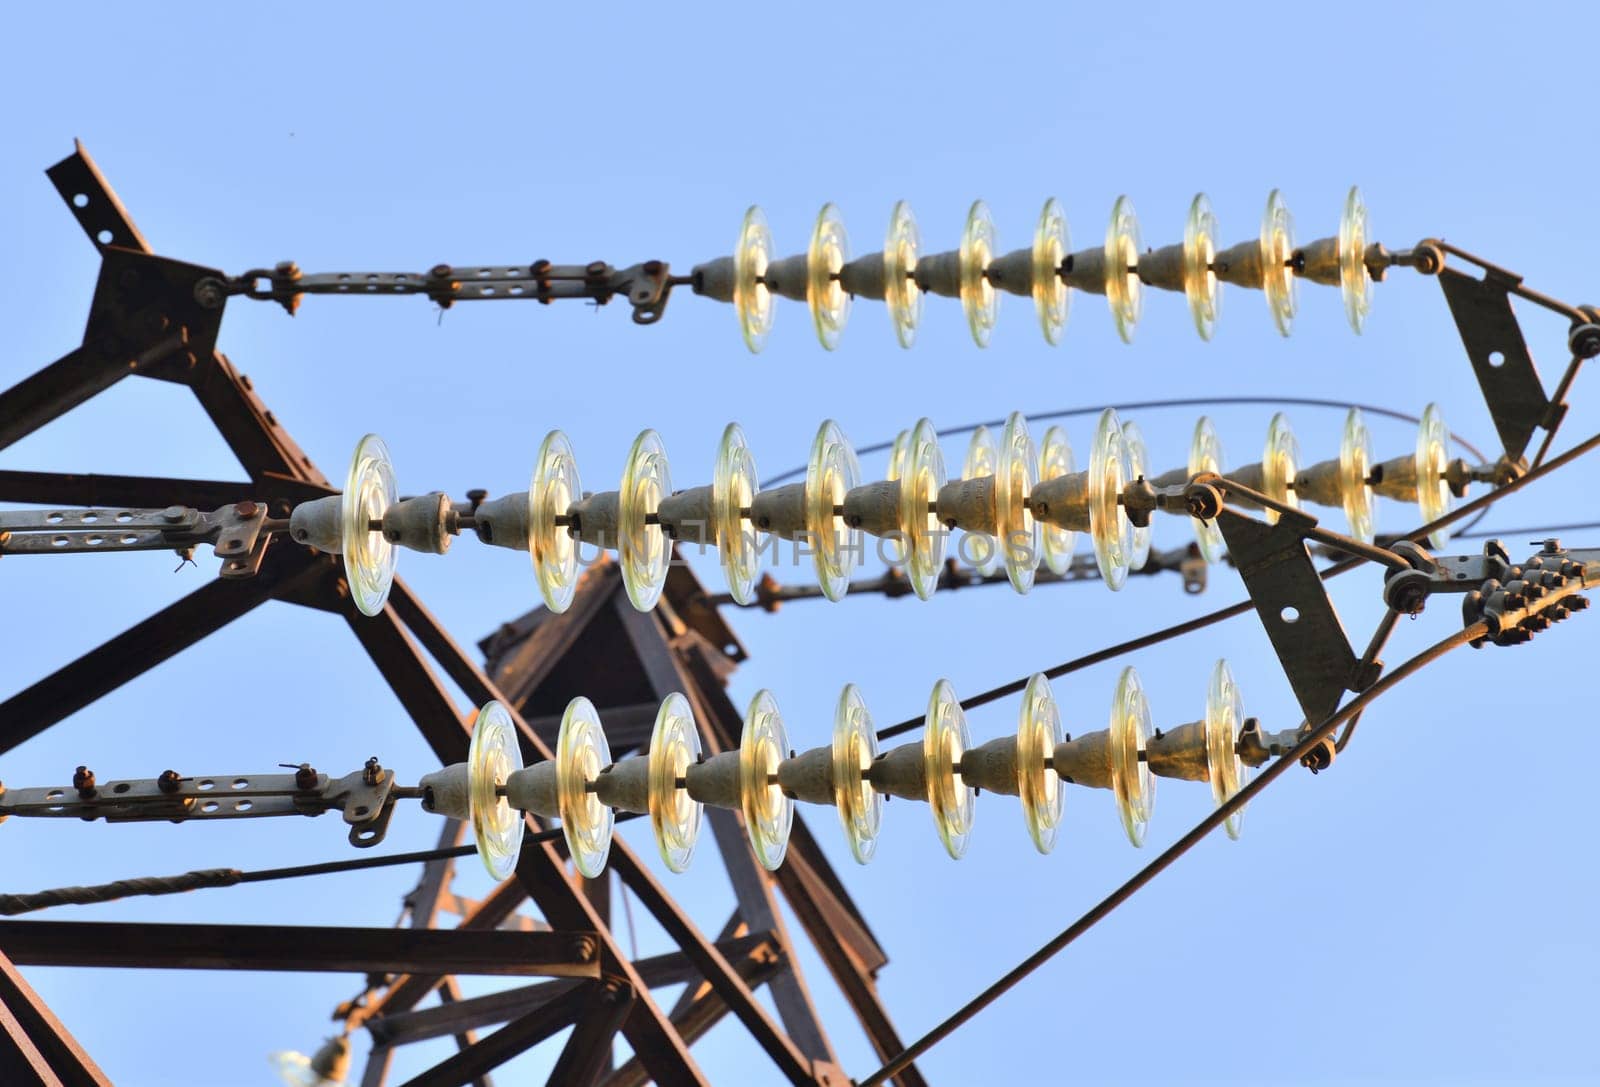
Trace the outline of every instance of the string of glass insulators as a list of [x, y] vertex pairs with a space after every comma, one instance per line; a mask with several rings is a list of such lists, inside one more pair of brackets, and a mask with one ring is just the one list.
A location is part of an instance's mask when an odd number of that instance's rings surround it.
[[[1261, 460], [1227, 470], [1220, 440], [1208, 417], [1197, 420], [1185, 465], [1152, 475], [1140, 429], [1107, 408], [1097, 420], [1086, 470], [1078, 471], [1066, 431], [1051, 425], [1036, 444], [1021, 413], [1013, 413], [997, 432], [980, 426], [970, 435], [960, 479], [949, 480], [937, 433], [926, 418], [897, 436], [884, 481], [864, 482], [855, 450], [836, 423], [826, 420], [815, 435], [804, 481], [761, 490], [749, 443], [737, 423], [726, 427], [716, 450], [712, 483], [674, 492], [665, 446], [656, 430], [645, 430], [633, 442], [617, 490], [584, 494], [571, 442], [556, 430], [542, 440], [528, 490], [473, 506], [469, 523], [485, 543], [529, 552], [545, 606], [558, 613], [570, 606], [579, 575], [579, 543], [616, 551], [629, 600], [641, 611], [653, 608], [663, 589], [675, 541], [717, 548], [731, 597], [743, 605], [755, 600], [763, 554], [783, 539], [807, 550], [824, 596], [841, 600], [864, 556], [864, 533], [889, 544], [885, 560], [903, 567], [913, 591], [926, 600], [938, 583], [952, 529], [963, 531], [962, 552], [985, 576], [1003, 567], [1015, 590], [1027, 593], [1041, 564], [1062, 575], [1071, 565], [1077, 532], [1088, 532], [1104, 584], [1115, 591], [1149, 556], [1152, 528], [1134, 524], [1121, 503], [1124, 486], [1144, 478], [1156, 486], [1179, 486], [1201, 472], [1221, 473], [1283, 504], [1309, 503], [1344, 510], [1352, 537], [1371, 543], [1376, 525], [1375, 494], [1418, 504], [1424, 523], [1441, 517], [1474, 479], [1488, 478], [1492, 468], [1449, 459], [1449, 431], [1436, 404], [1423, 411], [1414, 450], [1377, 463], [1360, 409], [1347, 413], [1337, 457], [1303, 467], [1298, 442], [1284, 414], [1272, 416]], [[299, 504], [286, 526], [295, 540], [343, 556], [354, 602], [368, 616], [382, 611], [402, 548], [438, 553], [448, 548], [455, 509], [441, 492], [400, 502], [389, 453], [381, 440], [370, 434], [358, 444], [343, 493]], [[1201, 552], [1210, 563], [1222, 560], [1226, 550], [1218, 522], [1190, 518]], [[1440, 529], [1430, 538], [1441, 547], [1449, 532]]]
[[[1240, 692], [1225, 661], [1218, 660], [1210, 678], [1201, 719], [1156, 730], [1137, 671], [1124, 667], [1113, 691], [1108, 728], [1072, 736], [1063, 732], [1057, 703], [1045, 675], [1034, 674], [1024, 690], [1016, 731], [972, 747], [964, 710], [948, 680], [936, 681], [929, 700], [921, 739], [880, 751], [872, 719], [858, 687], [847, 683], [836, 704], [830, 743], [795, 753], [773, 694], [763, 688], [748, 704], [737, 749], [705, 756], [689, 700], [675, 692], [661, 702], [645, 753], [613, 762], [598, 713], [588, 698], [573, 698], [562, 716], [553, 760], [524, 767], [514, 721], [503, 705], [491, 700], [476, 714], [468, 759], [421, 778], [422, 803], [429, 811], [470, 822], [482, 861], [497, 880], [514, 870], [524, 836], [523, 813], [559, 821], [577, 871], [592, 879], [605, 869], [617, 811], [647, 814], [661, 859], [675, 873], [689, 868], [706, 805], [741, 811], [756, 857], [771, 871], [783, 863], [797, 801], [834, 807], [853, 857], [867, 864], [876, 852], [884, 800], [893, 797], [928, 803], [941, 843], [958, 860], [968, 848], [978, 790], [1019, 797], [1027, 834], [1040, 853], [1052, 851], [1062, 822], [1067, 784], [1111, 790], [1123, 829], [1134, 846], [1141, 846], [1153, 811], [1156, 776], [1208, 782], [1216, 805], [1230, 799], [1273, 752], [1255, 720], [1245, 718]], [[1243, 810], [1226, 821], [1230, 837], [1239, 837]]]
[[1276, 329], [1288, 337], [1298, 308], [1298, 280], [1340, 287], [1348, 323], [1359, 334], [1369, 313], [1373, 280], [1409, 258], [1369, 241], [1367, 212], [1358, 188], [1348, 190], [1336, 234], [1301, 246], [1295, 242], [1293, 217], [1278, 189], [1269, 194], [1256, 238], [1220, 249], [1218, 221], [1204, 192], [1190, 203], [1182, 243], [1144, 251], [1137, 216], [1127, 195], [1116, 198], [1102, 245], [1073, 252], [1065, 214], [1055, 197], [1045, 201], [1030, 246], [1001, 255], [991, 214], [981, 199], [971, 205], [957, 250], [924, 255], [917, 221], [906, 201], [894, 204], [882, 251], [853, 259], [842, 216], [831, 202], [821, 209], [804, 253], [777, 259], [765, 214], [756, 205], [747, 209], [733, 254], [695, 266], [689, 279], [695, 293], [733, 304], [747, 348], [760, 352], [774, 324], [777, 296], [807, 303], [821, 345], [830, 350], [838, 346], [855, 296], [884, 301], [901, 347], [912, 347], [921, 318], [924, 293], [959, 299], [977, 346], [988, 347], [1003, 292], [1032, 298], [1045, 341], [1059, 344], [1069, 315], [1072, 289], [1105, 296], [1122, 341], [1131, 342], [1141, 314], [1144, 286], [1184, 293], [1198, 335], [1209, 341], [1219, 314], [1223, 283], [1263, 291]]

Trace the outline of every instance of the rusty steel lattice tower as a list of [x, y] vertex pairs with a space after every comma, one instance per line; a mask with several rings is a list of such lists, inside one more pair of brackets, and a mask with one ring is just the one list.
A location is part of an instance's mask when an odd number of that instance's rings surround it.
[[[406, 862], [423, 864], [403, 928], [0, 921], [0, 1070], [6, 1083], [103, 1084], [107, 1080], [16, 972], [15, 965], [138, 966], [363, 973], [369, 988], [334, 1012], [346, 1032], [364, 1028], [373, 1043], [361, 1083], [382, 1087], [395, 1051], [452, 1035], [459, 1050], [409, 1082], [414, 1086], [482, 1082], [493, 1068], [568, 1029], [550, 1083], [705, 1082], [689, 1046], [730, 1013], [752, 1036], [779, 1076], [794, 1085], [850, 1082], [815, 1011], [796, 951], [808, 940], [884, 1063], [860, 1087], [923, 1082], [915, 1060], [1157, 876], [1292, 766], [1326, 769], [1377, 696], [1460, 645], [1515, 646], [1588, 606], [1600, 550], [1568, 550], [1554, 539], [1517, 561], [1497, 540], [1476, 555], [1435, 555], [1451, 525], [1600, 447], [1599, 434], [1547, 458], [1582, 361], [1600, 354], [1600, 312], [1547, 297], [1518, 277], [1440, 240], [1393, 252], [1368, 240], [1364, 206], [1352, 189], [1338, 235], [1301, 245], [1275, 191], [1258, 237], [1226, 251], [1203, 194], [1192, 205], [1184, 244], [1141, 252], [1131, 206], [1119, 199], [1104, 249], [1065, 252], [1065, 228], [1053, 199], [1029, 250], [996, 254], [986, 207], [973, 204], [960, 250], [919, 257], [910, 209], [898, 204], [884, 253], [848, 261], [841, 222], [830, 204], [805, 255], [773, 260], [764, 216], [749, 211], [734, 255], [674, 277], [664, 262], [304, 275], [291, 263], [234, 276], [154, 254], [82, 148], [47, 172], [100, 253], [101, 267], [81, 347], [0, 394], [0, 449], [131, 375], [188, 386], [250, 478], [246, 482], [0, 471], [0, 498], [53, 512], [0, 513], [0, 554], [211, 547], [222, 561], [219, 578], [0, 703], [0, 755], [269, 600], [340, 615], [444, 767], [414, 788], [374, 760], [342, 779], [298, 765], [287, 774], [101, 783], [81, 766], [70, 788], [0, 789], [0, 814], [109, 820], [255, 817], [342, 811], [355, 846], [381, 841], [397, 798], [447, 818], [437, 850], [247, 874], [230, 868], [0, 897], [0, 913]], [[440, 305], [485, 298], [625, 300], [638, 324], [658, 321], [675, 286], [737, 308], [747, 346], [759, 350], [775, 296], [810, 304], [819, 338], [832, 347], [854, 296], [887, 302], [904, 345], [913, 336], [924, 294], [958, 298], [980, 345], [988, 341], [996, 291], [1032, 295], [1051, 343], [1064, 323], [1067, 288], [1104, 294], [1129, 339], [1143, 286], [1185, 293], [1200, 335], [1208, 339], [1221, 281], [1263, 290], [1280, 331], [1288, 332], [1297, 277], [1340, 288], [1359, 331], [1373, 280], [1398, 267], [1438, 279], [1501, 442], [1488, 457], [1446, 429], [1432, 404], [1419, 418], [1416, 450], [1381, 462], [1373, 457], [1360, 409], [1348, 406], [1340, 457], [1307, 466], [1280, 416], [1261, 462], [1223, 472], [1219, 442], [1202, 418], [1187, 464], [1151, 472], [1138, 431], [1102, 409], [1087, 472], [1074, 472], [1069, 448], [1035, 447], [1019, 412], [1006, 421], [998, 448], [974, 437], [962, 478], [946, 481], [936, 436], [924, 418], [895, 444], [889, 479], [863, 483], [854, 451], [826, 422], [814, 446], [806, 484], [759, 485], [738, 426], [729, 426], [718, 454], [718, 483], [674, 491], [652, 430], [637, 440], [619, 492], [582, 493], [569, 452], [547, 460], [547, 436], [533, 488], [493, 502], [438, 494], [399, 500], [382, 446], [336, 490], [217, 349], [221, 315], [233, 296], [283, 304], [292, 313], [305, 293], [422, 293]], [[977, 788], [1019, 796], [1037, 849], [1053, 844], [1065, 782], [1112, 790], [1128, 837], [1142, 843], [1152, 775], [1210, 782], [1215, 810], [1042, 948], [912, 1044], [897, 1036], [874, 985], [887, 957], [800, 818], [793, 801], [838, 806], [850, 846], [870, 856], [882, 795], [926, 801], [952, 856], [964, 850]], [[958, 701], [946, 681], [936, 684], [927, 714], [875, 731], [841, 696], [832, 747], [791, 752], [775, 709], [740, 715], [724, 688], [745, 653], [717, 606], [1006, 582], [1022, 593], [1048, 576], [1120, 586], [1131, 571], [1179, 571], [1190, 591], [1225, 557], [1237, 567], [1249, 599]], [[1281, 732], [1248, 717], [1223, 663], [1214, 671], [1204, 719], [1154, 730], [1132, 669], [1124, 671], [1109, 730], [1063, 736], [1048, 680], [1248, 612], [1259, 618], [1304, 719]], [[481, 667], [393, 573], [390, 545], [440, 552], [469, 527], [485, 543], [531, 551], [548, 606], [505, 623], [481, 644]], [[659, 844], [667, 803], [704, 807], [737, 907], [713, 932], [685, 912], [612, 829], [612, 809], [650, 817]], [[1363, 564], [1382, 568], [1384, 617], [1358, 653], [1329, 601], [1323, 582]], [[819, 589], [760, 584], [744, 526], [817, 545]], [[1566, 319], [1572, 359], [1552, 394], [1546, 392], [1511, 307], [1513, 295]], [[1394, 669], [1378, 659], [1401, 615], [1419, 615], [1434, 595], [1462, 599], [1462, 623], [1452, 634]], [[613, 935], [606, 861], [676, 949], [632, 959]], [[466, 819], [492, 871], [510, 876], [479, 902], [455, 900], [461, 923], [439, 926]], [[850, 586], [850, 565], [820, 529], [900, 537], [903, 569]], [[720, 597], [666, 560], [694, 524], [715, 533], [730, 592]], [[1024, 695], [1017, 734], [968, 745], [964, 710]], [[947, 528], [1001, 541], [987, 575], [944, 562]], [[1377, 536], [1373, 495], [1416, 501], [1424, 524], [1406, 534]], [[1183, 518], [1197, 542], [1174, 552], [1149, 552], [1149, 521]], [[471, 999], [461, 996], [457, 975], [547, 979]], [[548, 541], [615, 544], [621, 558], [588, 568]], [[329, 1083], [347, 1075], [347, 1037], [306, 1065]], [[1350, 535], [1322, 528], [1300, 503], [1343, 507]], [[670, 706], [682, 704], [673, 763], [663, 751]], [[922, 728], [924, 740], [879, 753], [876, 742]], [[564, 489], [543, 487], [547, 463], [570, 468]], [[1092, 563], [1072, 556], [1072, 532], [1088, 533]], [[1452, 510], [1450, 496], [1487, 484], [1490, 492]], [[559, 601], [541, 563], [563, 563]], [[620, 1031], [633, 1055], [614, 1067], [613, 1040]], [[653, 990], [685, 984], [665, 1009]]]
[[[705, 1083], [688, 1047], [723, 1017], [734, 1014], [790, 1083], [847, 1083], [810, 999], [794, 953], [794, 939], [810, 939], [885, 1060], [903, 1048], [873, 984], [887, 957], [802, 822], [796, 821], [787, 862], [777, 874], [759, 868], [731, 811], [709, 816], [739, 907], [715, 932], [703, 932], [620, 840], [611, 853], [613, 869], [678, 945], [678, 951], [632, 962], [611, 933], [608, 881], [575, 881], [554, 841], [524, 852], [513, 877], [473, 908], [455, 929], [436, 927], [450, 859], [430, 860], [409, 910], [414, 932], [236, 925], [188, 926], [0, 921], [0, 1004], [9, 1011], [0, 1039], [0, 1071], [7, 1082], [105, 1083], [103, 1076], [18, 975], [13, 964], [180, 966], [365, 972], [383, 979], [351, 1015], [376, 1041], [363, 1083], [381, 1085], [393, 1048], [419, 1039], [472, 1032], [464, 1023], [509, 1023], [412, 1083], [463, 1083], [575, 1023], [550, 1081], [588, 1082], [609, 1065], [612, 1037], [620, 1029], [636, 1056], [603, 1082]], [[195, 591], [0, 704], [0, 754], [261, 605], [276, 600], [341, 615], [443, 764], [466, 758], [471, 716], [455, 703], [427, 654], [475, 704], [496, 698], [515, 708], [527, 758], [550, 758], [560, 707], [579, 691], [636, 728], [611, 739], [619, 755], [648, 737], [647, 704], [674, 690], [691, 697], [712, 751], [737, 746], [739, 720], [722, 684], [745, 654], [686, 568], [674, 567], [661, 607], [648, 616], [627, 606], [614, 564], [593, 568], [568, 613], [525, 615], [486, 641], [487, 668], [453, 640], [405, 585], [397, 580], [382, 615], [370, 619], [355, 612], [336, 557], [285, 544], [254, 549], [233, 572]], [[102, 256], [83, 344], [0, 395], [1, 449], [128, 376], [186, 384], [249, 474], [249, 483], [0, 471], [0, 500], [51, 505], [154, 507], [262, 503], [268, 516], [286, 516], [294, 505], [335, 491], [216, 345], [224, 304], [196, 287], [222, 273], [156, 255], [82, 147], [47, 174]], [[467, 1000], [420, 1012], [415, 1007], [435, 989], [454, 996], [456, 973], [525, 974], [552, 978], [483, 1006]], [[533, 902], [549, 931], [497, 931], [523, 901]], [[651, 989], [691, 981], [675, 1007], [660, 1007]], [[789, 933], [776, 902], [781, 892], [804, 932]], [[753, 993], [767, 986], [780, 1015], [775, 1020]], [[911, 1086], [923, 1080], [909, 1068], [897, 1080]], [[459, 840], [460, 826], [452, 823], [444, 844]]]

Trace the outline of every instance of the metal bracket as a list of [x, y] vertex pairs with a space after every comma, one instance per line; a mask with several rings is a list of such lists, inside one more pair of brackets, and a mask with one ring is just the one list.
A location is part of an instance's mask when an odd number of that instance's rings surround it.
[[1344, 691], [1361, 691], [1375, 681], [1382, 667], [1377, 662], [1363, 670], [1322, 583], [1304, 541], [1304, 530], [1317, 524], [1314, 518], [1301, 513], [1284, 513], [1272, 526], [1225, 507], [1216, 516], [1231, 554], [1308, 723], [1321, 722], [1335, 711]]
[[1436, 273], [1509, 461], [1514, 462], [1523, 456], [1535, 428], [1553, 429], [1561, 420], [1548, 418], [1551, 407], [1510, 302], [1508, 286], [1489, 273], [1482, 280], [1445, 266]]
[[1522, 564], [1513, 564], [1501, 540], [1486, 540], [1482, 555], [1432, 557], [1423, 552], [1417, 569], [1393, 572], [1385, 581], [1384, 600], [1393, 608], [1413, 614], [1421, 613], [1429, 596], [1445, 593], [1463, 593], [1463, 624], [1486, 621], [1490, 634], [1472, 644], [1480, 647], [1486, 639], [1498, 645], [1522, 644], [1547, 627], [1590, 605], [1588, 599], [1579, 594], [1600, 584], [1600, 549], [1566, 550], [1553, 538]]
[[426, 274], [385, 272], [325, 273], [305, 276], [293, 262], [283, 262], [270, 269], [254, 269], [224, 282], [216, 281], [213, 289], [258, 300], [277, 301], [292, 317], [305, 294], [380, 296], [423, 294], [445, 309], [459, 301], [494, 300], [532, 300], [547, 304], [561, 299], [583, 299], [602, 306], [618, 295], [628, 298], [634, 323], [653, 324], [662, 317], [672, 283], [667, 262], [650, 260], [620, 270], [600, 260], [586, 265], [555, 265], [545, 259], [524, 266], [465, 266], [437, 265]]
[[174, 550], [182, 552], [209, 542], [222, 563], [220, 576], [235, 579], [253, 577], [258, 573], [271, 535], [261, 532], [267, 513], [266, 504], [249, 500], [206, 512], [176, 505], [162, 510], [110, 508], [0, 511], [0, 555], [53, 554]]
[[318, 816], [329, 810], [340, 809], [350, 827], [350, 844], [363, 848], [378, 844], [384, 838], [393, 806], [394, 774], [389, 770], [358, 771], [335, 780], [307, 768], [299, 773], [221, 775], [206, 777], [180, 777], [170, 771], [158, 778], [117, 780], [99, 784], [80, 767], [79, 785], [6, 790], [0, 785], [0, 816], [94, 819], [118, 822], [213, 820], [286, 816]]

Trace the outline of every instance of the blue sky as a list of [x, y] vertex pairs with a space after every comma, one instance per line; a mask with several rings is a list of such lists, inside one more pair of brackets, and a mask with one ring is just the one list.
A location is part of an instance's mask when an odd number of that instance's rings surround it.
[[[1520, 19], [1502, 5], [1032, 5], [798, 6], [623, 9], [329, 5], [293, 13], [234, 5], [146, 8], [90, 4], [14, 11], [0, 51], [0, 88], [12, 105], [0, 147], [1, 383], [10, 384], [76, 344], [96, 258], [41, 172], [83, 139], [157, 252], [237, 273], [292, 257], [307, 271], [423, 270], [436, 263], [669, 259], [677, 271], [730, 250], [746, 205], [764, 206], [782, 254], [798, 251], [822, 202], [840, 206], [858, 254], [876, 247], [896, 198], [912, 202], [929, 252], [954, 247], [970, 201], [988, 201], [1005, 251], [1025, 244], [1045, 198], [1062, 200], [1078, 247], [1096, 243], [1117, 194], [1132, 196], [1148, 246], [1177, 241], [1192, 193], [1209, 193], [1228, 242], [1252, 237], [1268, 190], [1283, 189], [1304, 241], [1332, 232], [1348, 186], [1365, 191], [1375, 237], [1396, 248], [1438, 234], [1527, 275], [1531, 285], [1582, 303], [1596, 242], [1591, 158], [1567, 121], [1592, 97], [1586, 39], [1560, 30], [1589, 11], [1569, 3]], [[1599, 971], [1589, 797], [1566, 762], [1595, 643], [1587, 615], [1518, 650], [1461, 651], [1382, 701], [1331, 773], [1289, 775], [1249, 811], [1243, 841], [1212, 840], [921, 1063], [933, 1082], [1577, 1082], [1600, 1075], [1588, 1037]], [[220, 343], [322, 470], [338, 478], [361, 433], [385, 436], [405, 490], [518, 489], [548, 428], [570, 434], [588, 487], [609, 487], [640, 428], [661, 430], [679, 487], [708, 481], [717, 437], [730, 419], [743, 424], [764, 476], [799, 464], [824, 417], [866, 446], [927, 415], [935, 424], [1148, 397], [1244, 393], [1355, 398], [1414, 412], [1437, 400], [1454, 428], [1487, 448], [1494, 433], [1436, 284], [1402, 270], [1378, 287], [1366, 335], [1348, 331], [1336, 291], [1304, 285], [1294, 337], [1277, 336], [1258, 292], [1227, 291], [1215, 341], [1197, 340], [1180, 297], [1151, 291], [1135, 345], [1120, 344], [1101, 298], [1077, 295], [1064, 344], [1045, 346], [1027, 300], [1006, 297], [990, 350], [973, 347], [956, 302], [930, 298], [916, 349], [900, 351], [880, 305], [860, 300], [838, 353], [819, 349], [802, 306], [786, 303], [764, 354], [746, 353], [731, 308], [679, 292], [659, 326], [639, 329], [616, 307], [457, 306], [440, 321], [424, 301], [309, 299], [293, 321], [270, 305], [231, 304]], [[302, 759], [351, 770], [374, 752], [412, 781], [431, 757], [340, 621], [277, 604], [261, 610], [4, 757], [8, 785], [60, 783], [83, 761], [106, 777], [255, 770]], [[856, 867], [828, 811], [805, 813], [892, 957], [878, 984], [904, 1037], [914, 1038], [1082, 912], [1208, 810], [1206, 788], [1164, 781], [1144, 855], [1126, 846], [1108, 793], [1073, 790], [1056, 853], [1036, 855], [1013, 800], [983, 795], [968, 857], [948, 860], [922, 807], [890, 804], [876, 861]], [[1204, 596], [1184, 596], [1175, 578], [1137, 580], [1116, 597], [1093, 584], [811, 605], [730, 617], [752, 654], [733, 691], [774, 690], [798, 747], [824, 743], [839, 686], [857, 681], [883, 724], [915, 714], [940, 675], [967, 694], [1241, 598], [1237, 575], [1217, 569]], [[118, 1084], [162, 1084], [156, 1038], [222, 1084], [270, 1083], [265, 1051], [313, 1047], [358, 978], [33, 970], [27, 974]], [[5, 891], [220, 866], [261, 867], [348, 856], [340, 827], [326, 819], [177, 827], [12, 821], [0, 830]], [[212, 576], [159, 555], [8, 560], [0, 565], [0, 696], [9, 695]], [[1, 453], [0, 467], [231, 477], [239, 470], [182, 389], [132, 381]], [[390, 924], [415, 874], [398, 869], [57, 912], [60, 918]], [[1299, 718], [1263, 632], [1247, 617], [1136, 656], [1159, 725], [1198, 717], [1212, 661], [1229, 658], [1251, 712], [1276, 729]], [[537, 600], [525, 558], [464, 540], [445, 558], [404, 554], [400, 570], [460, 640], [473, 640]], [[1600, 472], [1586, 463], [1505, 502], [1484, 527], [1590, 520]], [[818, 961], [802, 962], [846, 1070], [865, 1076], [877, 1063]], [[1070, 732], [1102, 727], [1120, 663], [1082, 671], [1055, 686]], [[710, 856], [669, 884], [707, 929], [719, 925], [730, 891]], [[752, 1083], [755, 1048], [730, 1024], [695, 1049], [713, 1082]], [[1193, 412], [1137, 416], [1159, 471], [1183, 462]], [[1358, 644], [1381, 613], [1376, 575], [1340, 578], [1334, 600]], [[1232, 464], [1257, 459], [1270, 410], [1213, 412]], [[1401, 627], [1386, 657], [1396, 662], [1456, 627], [1447, 601]], [[1561, 322], [1523, 306], [1524, 329], [1551, 385], [1564, 363]], [[1337, 450], [1338, 413], [1291, 412], [1308, 461]], [[385, 849], [430, 847], [438, 825], [416, 809], [398, 812]], [[1588, 374], [1578, 380], [1565, 443], [1600, 429]], [[1015, 729], [1015, 701], [971, 713], [977, 739]], [[1372, 422], [1380, 458], [1411, 448], [1407, 427]], [[395, 1068], [420, 1068], [445, 1050], [416, 1047]], [[1408, 527], [1412, 511], [1386, 503], [1382, 526]], [[1158, 547], [1186, 538], [1174, 520], [1157, 525]], [[461, 893], [482, 893], [483, 877], [463, 868]], [[1069, 427], [1082, 457], [1089, 424]]]

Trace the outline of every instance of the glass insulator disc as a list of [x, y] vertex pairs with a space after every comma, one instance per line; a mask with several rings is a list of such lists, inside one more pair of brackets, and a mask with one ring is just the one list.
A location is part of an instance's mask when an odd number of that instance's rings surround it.
[[1131, 666], [1123, 669], [1114, 692], [1111, 714], [1109, 739], [1113, 789], [1117, 806], [1125, 831], [1133, 845], [1141, 847], [1153, 809], [1155, 784], [1146, 762], [1140, 758], [1150, 732], [1150, 712], [1137, 672]]
[[688, 870], [701, 826], [703, 806], [690, 795], [683, 781], [689, 767], [699, 761], [701, 753], [700, 739], [688, 700], [680, 693], [673, 693], [663, 700], [654, 723], [647, 756], [648, 808], [653, 833], [660, 855], [669, 870], [678, 873]]
[[952, 858], [959, 859], [965, 852], [970, 835], [974, 811], [975, 790], [963, 781], [958, 766], [970, 743], [965, 715], [950, 683], [941, 678], [934, 687], [927, 710], [924, 734], [924, 766], [930, 805], [940, 838]]
[[1040, 528], [1027, 503], [1037, 482], [1038, 455], [1022, 413], [1013, 412], [1007, 419], [1002, 433], [994, 477], [994, 492], [998, 543], [1009, 580], [1017, 592], [1026, 593], [1031, 589], [1040, 559]]
[[1119, 196], [1113, 206], [1104, 246], [1106, 295], [1119, 336], [1126, 343], [1131, 343], [1140, 317], [1142, 302], [1142, 284], [1136, 271], [1141, 245], [1138, 221], [1131, 202], [1127, 196]]
[[662, 527], [647, 520], [658, 513], [660, 499], [672, 493], [670, 470], [662, 439], [654, 429], [647, 429], [636, 438], [630, 450], [620, 487], [618, 511], [619, 558], [625, 587], [631, 603], [639, 611], [651, 611], [659, 598], [669, 568], [671, 549]]
[[731, 597], [740, 604], [753, 604], [760, 565], [760, 550], [754, 529], [748, 525], [747, 512], [758, 489], [757, 470], [742, 428], [736, 423], [730, 423], [725, 429], [718, 447], [712, 485], [712, 532]]
[[836, 805], [842, 827], [853, 856], [861, 864], [867, 864], [874, 856], [881, 823], [883, 799], [867, 779], [867, 774], [878, 753], [876, 736], [871, 716], [857, 687], [848, 683], [843, 689], [836, 708], [832, 741], [832, 775]]
[[504, 705], [497, 701], [488, 701], [478, 710], [472, 731], [467, 762], [469, 813], [479, 856], [491, 876], [498, 882], [510, 877], [519, 858], [523, 837], [524, 820], [521, 812], [512, 808], [500, 791], [510, 776], [524, 767], [514, 723]]
[[[1201, 416], [1197, 421], [1190, 448], [1187, 469], [1191, 478], [1201, 473], [1223, 474], [1223, 454], [1220, 440], [1209, 417]], [[1222, 561], [1226, 548], [1219, 522], [1215, 519], [1208, 521], [1191, 518], [1197, 541], [1203, 557], [1212, 564]]]
[[577, 581], [577, 542], [566, 525], [557, 523], [557, 518], [565, 518], [570, 507], [583, 493], [573, 450], [565, 434], [557, 429], [550, 432], [540, 445], [529, 487], [529, 551], [542, 598], [550, 612], [562, 613], [571, 605]]
[[741, 804], [752, 846], [757, 858], [764, 868], [774, 871], [780, 867], [786, 853], [794, 812], [794, 801], [784, 793], [777, 780], [778, 766], [790, 751], [781, 715], [770, 691], [762, 689], [755, 695], [746, 713], [739, 751], [739, 763]]
[[1133, 527], [1120, 503], [1121, 492], [1127, 481], [1129, 467], [1120, 422], [1114, 410], [1108, 408], [1101, 413], [1092, 442], [1088, 478], [1090, 535], [1099, 571], [1107, 586], [1114, 591], [1123, 588], [1130, 568], [1133, 546]]
[[1193, 198], [1186, 221], [1182, 254], [1184, 291], [1197, 332], [1203, 340], [1211, 340], [1220, 309], [1221, 283], [1213, 270], [1219, 229], [1218, 222], [1206, 195], [1200, 192]]
[[936, 508], [938, 493], [946, 482], [945, 466], [937, 435], [930, 421], [923, 417], [908, 433], [898, 461], [898, 478], [901, 485], [899, 519], [900, 542], [906, 574], [919, 598], [926, 600], [934, 593], [943, 569], [948, 533], [938, 519]]
[[605, 868], [614, 830], [614, 814], [590, 788], [612, 761], [608, 744], [595, 708], [587, 698], [577, 697], [569, 703], [564, 713], [558, 734], [555, 762], [557, 797], [563, 833], [577, 871], [588, 880], [598, 878]]
[[398, 548], [387, 540], [381, 530], [371, 528], [399, 500], [394, 471], [385, 443], [377, 435], [367, 434], [358, 444], [351, 462], [341, 505], [341, 546], [346, 574], [353, 601], [363, 614], [374, 617], [383, 610], [396, 570]]
[[1031, 839], [1040, 853], [1048, 853], [1053, 849], [1063, 812], [1065, 785], [1050, 763], [1057, 745], [1062, 742], [1059, 711], [1047, 679], [1043, 674], [1035, 674], [1030, 679], [1024, 691], [1017, 736], [1017, 762], [1019, 793], [1026, 825]]
[[848, 238], [841, 214], [832, 203], [827, 203], [821, 210], [813, 230], [807, 254], [807, 300], [819, 341], [826, 350], [835, 350], [850, 315], [852, 297], [845, 291], [839, 278], [842, 268], [850, 260]]
[[773, 255], [773, 244], [766, 218], [759, 206], [751, 206], [745, 214], [734, 255], [735, 271], [733, 300], [745, 344], [752, 353], [759, 353], [764, 347], [775, 317], [774, 297], [763, 280]]

